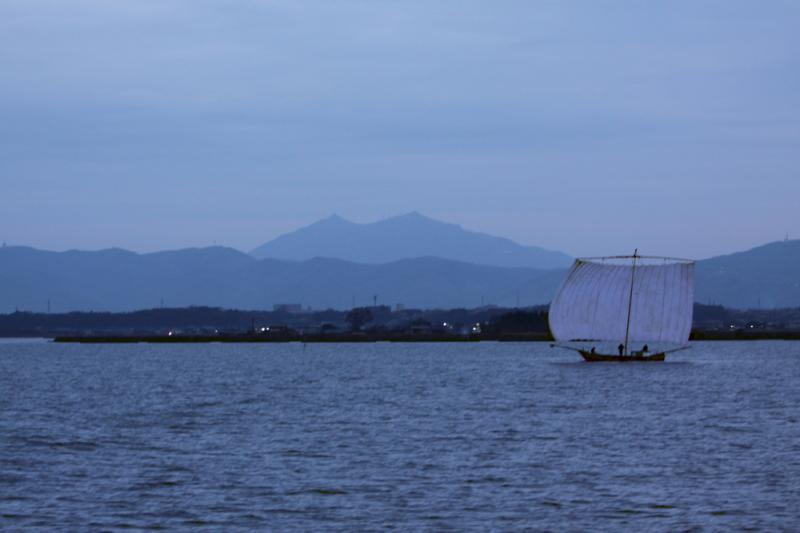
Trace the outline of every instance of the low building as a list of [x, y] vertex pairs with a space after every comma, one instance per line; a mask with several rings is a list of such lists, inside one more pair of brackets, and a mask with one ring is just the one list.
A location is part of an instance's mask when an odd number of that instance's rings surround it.
[[282, 303], [278, 304], [273, 304], [273, 312], [279, 312], [291, 314], [299, 314], [303, 312], [302, 304], [296, 303]]

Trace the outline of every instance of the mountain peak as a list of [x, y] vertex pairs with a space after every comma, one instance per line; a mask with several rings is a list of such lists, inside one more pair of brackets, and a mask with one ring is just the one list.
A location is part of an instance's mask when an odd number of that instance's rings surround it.
[[431, 218], [426, 216], [422, 214], [418, 211], [414, 210], [391, 218], [402, 219], [415, 219], [432, 220]]
[[569, 266], [572, 259], [565, 254], [532, 246], [524, 246], [507, 239], [466, 230], [458, 225], [430, 218], [416, 211], [406, 213], [372, 223], [362, 224], [353, 223], [335, 215], [275, 239], [255, 249], [250, 254], [257, 258], [270, 258], [300, 261], [319, 256], [369, 264], [382, 264], [410, 258], [428, 256], [476, 264], [511, 267], [556, 268]]
[[352, 226], [356, 224], [335, 213], [327, 217], [319, 220], [307, 226], [301, 228], [290, 233], [291, 234], [304, 231], [312, 228], [316, 229], [320, 228]]
[[398, 223], [407, 224], [422, 224], [451, 225], [449, 224], [429, 217], [417, 211], [412, 211], [410, 212], [394, 216], [372, 223], [371, 225], [394, 224]]
[[328, 223], [341, 223], [352, 224], [352, 222], [344, 218], [336, 213], [334, 213], [329, 216], [317, 222], [319, 223], [323, 222]]

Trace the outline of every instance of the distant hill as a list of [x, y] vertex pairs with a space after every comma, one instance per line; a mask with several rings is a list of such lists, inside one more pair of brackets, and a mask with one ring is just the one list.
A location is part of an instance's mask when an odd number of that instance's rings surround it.
[[767, 308], [800, 306], [800, 240], [789, 240], [771, 243], [742, 252], [716, 257], [698, 262], [696, 269], [695, 286], [695, 300], [700, 303], [711, 303], [738, 308]]
[[162, 298], [167, 302], [198, 303], [204, 301], [217, 301], [229, 292], [228, 283], [239, 276], [242, 269], [255, 262], [250, 256], [232, 249], [219, 247], [162, 252], [142, 255], [123, 250], [48, 252], [25, 247], [0, 247], [0, 310], [7, 311], [17, 308], [31, 310], [46, 310], [49, 299], [53, 310], [125, 310], [158, 307]]
[[[336, 259], [315, 258], [304, 261], [269, 259], [259, 260], [235, 250], [219, 247], [141, 254], [115, 249], [92, 252], [51, 252], [22, 247], [2, 247], [0, 251], [0, 313], [21, 310], [45, 311], [49, 299], [52, 311], [86, 310], [121, 311], [158, 307], [162, 301], [168, 306], [204, 305], [246, 309], [269, 309], [275, 303], [298, 303], [318, 309], [327, 308], [346, 309], [353, 305], [370, 305], [377, 294], [379, 304], [426, 308], [478, 307], [481, 303], [508, 306], [546, 304], [563, 278], [566, 269], [545, 270], [480, 265], [432, 257], [405, 259], [379, 264], [362, 264]], [[695, 301], [705, 304], [713, 303], [735, 308], [800, 307], [800, 241], [771, 243], [751, 250], [701, 261], [696, 265]]]
[[[15, 309], [45, 311], [49, 299], [52, 311], [86, 310], [121, 311], [158, 307], [162, 301], [168, 306], [206, 305], [246, 309], [269, 309], [275, 303], [295, 302], [316, 308], [350, 308], [354, 298], [357, 305], [371, 305], [375, 294], [381, 304], [428, 308], [443, 307], [478, 307], [482, 300], [487, 304], [515, 304], [518, 290], [547, 272], [534, 269], [490, 267], [433, 258], [408, 259], [380, 265], [363, 265], [335, 259], [317, 258], [301, 262], [270, 259], [258, 260], [235, 250], [220, 247], [140, 254], [115, 249], [92, 252], [47, 252], [24, 247], [0, 247], [0, 312], [11, 312]], [[522, 304], [542, 304], [548, 302], [549, 292], [539, 290], [536, 294], [519, 293]]]
[[572, 259], [565, 254], [533, 246], [524, 246], [507, 239], [465, 230], [458, 225], [441, 222], [414, 212], [407, 214], [368, 224], [356, 224], [335, 215], [275, 239], [255, 249], [250, 254], [257, 258], [271, 258], [301, 261], [317, 257], [327, 257], [368, 264], [380, 264], [410, 258], [432, 256], [469, 263], [508, 267], [521, 267], [545, 269], [568, 267]]

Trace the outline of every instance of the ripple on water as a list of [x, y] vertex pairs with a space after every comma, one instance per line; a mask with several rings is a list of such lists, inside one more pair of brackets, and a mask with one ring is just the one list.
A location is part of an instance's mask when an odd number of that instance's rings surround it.
[[0, 414], [0, 529], [180, 530], [184, 529], [305, 531], [331, 528], [356, 531], [392, 527], [403, 530], [747, 530], [792, 530], [800, 521], [800, 507], [790, 504], [800, 477], [800, 426], [796, 408], [800, 403], [800, 343], [703, 343], [652, 369], [586, 365], [536, 343], [314, 345], [304, 351], [293, 345], [93, 346], [0, 343], [0, 383], [4, 404]]

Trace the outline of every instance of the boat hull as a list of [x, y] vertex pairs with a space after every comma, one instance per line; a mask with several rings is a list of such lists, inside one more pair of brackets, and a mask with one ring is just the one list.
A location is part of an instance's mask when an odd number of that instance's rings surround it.
[[587, 350], [577, 350], [586, 362], [663, 362], [665, 359], [665, 353], [661, 352], [648, 355], [635, 354], [628, 356], [624, 356], [603, 354], [593, 353]]

